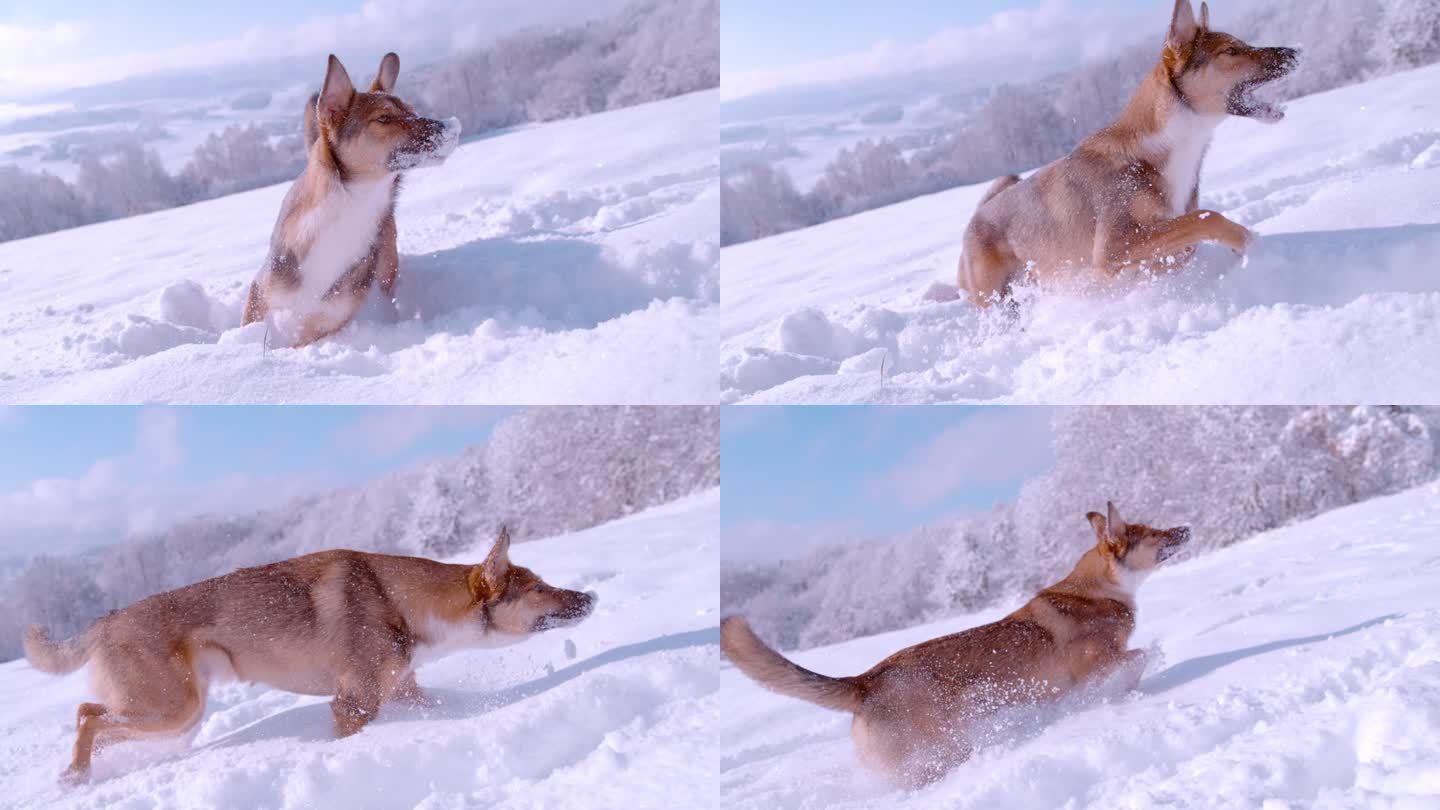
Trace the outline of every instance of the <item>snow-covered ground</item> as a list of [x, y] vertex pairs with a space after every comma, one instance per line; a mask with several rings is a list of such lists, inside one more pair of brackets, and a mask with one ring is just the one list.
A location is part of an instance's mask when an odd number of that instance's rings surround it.
[[443, 702], [432, 710], [385, 707], [377, 721], [353, 737], [335, 741], [329, 708], [322, 699], [234, 683], [213, 687], [206, 716], [190, 748], [173, 741], [120, 744], [97, 755], [92, 784], [66, 789], [56, 782], [71, 753], [75, 706], [88, 695], [83, 671], [61, 678], [37, 673], [23, 661], [0, 664], [0, 807], [141, 808], [465, 808], [643, 808], [716, 806], [716, 757], [712, 732], [718, 717], [717, 560], [719, 493], [713, 490], [586, 531], [514, 546], [511, 557], [554, 584], [598, 592], [597, 612], [577, 627], [540, 635], [512, 647], [459, 653], [419, 668], [419, 685]]
[[286, 184], [161, 212], [0, 244], [0, 402], [439, 402], [449, 404], [712, 403], [716, 396], [718, 266], [717, 91], [710, 91], [607, 113], [512, 131], [464, 144], [442, 166], [408, 173], [397, 213], [401, 270], [394, 308], [375, 297], [349, 330], [304, 349], [265, 349], [264, 325], [238, 328], [246, 288], [261, 265]]
[[[998, 739], [937, 784], [912, 793], [890, 791], [859, 768], [848, 733], [850, 717], [765, 692], [726, 663], [721, 676], [721, 791], [727, 807], [742, 808], [1030, 808], [1431, 808], [1440, 804], [1440, 548], [1440, 482], [1334, 511], [1162, 569], [1141, 585], [1133, 646], [1160, 654], [1147, 668], [1138, 693], [999, 730]], [[857, 674], [902, 647], [993, 620], [1018, 606], [1012, 604], [975, 614], [795, 654], [799, 664], [830, 675]]]
[[964, 226], [988, 183], [962, 188], [727, 249], [722, 254], [721, 371], [722, 402], [957, 401], [1092, 403], [1435, 401], [1440, 378], [1440, 295], [1440, 66], [1432, 66], [1297, 100], [1289, 104], [1287, 118], [1273, 127], [1234, 119], [1220, 126], [1201, 179], [1202, 204], [1218, 209], [1262, 235], [1243, 268], [1225, 250], [1205, 246], [1198, 268], [1099, 296], [1040, 295], [1027, 302], [1017, 324], [999, 312], [980, 314], [966, 302], [928, 303], [921, 297], [936, 282], [953, 284]]

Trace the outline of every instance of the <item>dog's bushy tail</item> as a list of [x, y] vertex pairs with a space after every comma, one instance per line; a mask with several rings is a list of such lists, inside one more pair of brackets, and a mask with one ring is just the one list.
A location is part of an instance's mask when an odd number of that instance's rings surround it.
[[90, 655], [89, 646], [86, 642], [88, 631], [72, 638], [57, 642], [50, 638], [47, 631], [39, 625], [31, 625], [26, 631], [23, 642], [25, 656], [35, 669], [52, 674], [65, 674], [78, 669], [85, 664]]
[[764, 687], [776, 693], [804, 700], [833, 710], [855, 712], [864, 696], [864, 689], [855, 678], [831, 678], [803, 668], [785, 658], [759, 639], [745, 620], [737, 615], [723, 619], [721, 624], [720, 643], [722, 651], [741, 671]]
[[980, 200], [980, 205], [991, 199], [1007, 189], [1019, 183], [1022, 179], [1017, 175], [1012, 174], [997, 178], [987, 190]]

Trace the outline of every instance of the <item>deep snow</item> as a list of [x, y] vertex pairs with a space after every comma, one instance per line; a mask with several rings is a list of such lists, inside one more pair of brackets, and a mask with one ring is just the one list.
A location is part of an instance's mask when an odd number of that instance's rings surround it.
[[1164, 403], [1360, 401], [1434, 402], [1440, 389], [1440, 368], [1427, 358], [1440, 356], [1440, 118], [1439, 64], [1290, 102], [1286, 119], [1272, 126], [1235, 119], [1221, 125], [1206, 161], [1201, 186], [1202, 205], [1218, 209], [1262, 236], [1242, 267], [1223, 249], [1204, 245], [1198, 266], [1176, 275], [1088, 297], [1050, 293], [1029, 299], [1017, 324], [999, 312], [980, 314], [966, 302], [929, 303], [922, 296], [935, 283], [953, 284], [964, 226], [988, 183], [946, 192], [722, 250], [721, 385], [723, 402], [925, 402]]
[[23, 660], [0, 665], [0, 807], [139, 808], [440, 808], [712, 807], [716, 800], [716, 755], [711, 732], [718, 716], [717, 559], [719, 492], [713, 489], [588, 531], [515, 545], [511, 557], [556, 585], [597, 591], [600, 600], [595, 615], [573, 628], [538, 635], [516, 646], [458, 653], [419, 668], [417, 681], [442, 704], [429, 711], [386, 706], [377, 720], [356, 736], [335, 741], [329, 706], [322, 700], [234, 682], [212, 688], [207, 714], [190, 748], [176, 741], [121, 744], [97, 755], [93, 783], [67, 790], [56, 781], [72, 746], [74, 710], [88, 693], [83, 671], [59, 678], [36, 672]]
[[401, 270], [393, 306], [376, 294], [355, 323], [338, 337], [301, 349], [264, 349], [264, 326], [238, 327], [246, 288], [261, 265], [287, 183], [176, 209], [0, 244], [0, 401], [31, 403], [148, 402], [420, 402], [454, 404], [714, 403], [716, 391], [718, 272], [717, 91], [709, 91], [607, 113], [504, 132], [463, 144], [442, 166], [408, 172], [397, 213]]
[[[859, 768], [849, 736], [849, 717], [763, 691], [726, 663], [721, 672], [721, 791], [727, 808], [1149, 808], [1428, 808], [1440, 806], [1440, 546], [1440, 482], [1354, 505], [1161, 569], [1140, 586], [1137, 627], [1131, 646], [1155, 653], [1137, 693], [1002, 728], [996, 741], [935, 785], [910, 793], [890, 790]], [[794, 654], [800, 665], [831, 675], [857, 674], [904, 646], [994, 620], [1018, 606], [1018, 600], [983, 612]]]

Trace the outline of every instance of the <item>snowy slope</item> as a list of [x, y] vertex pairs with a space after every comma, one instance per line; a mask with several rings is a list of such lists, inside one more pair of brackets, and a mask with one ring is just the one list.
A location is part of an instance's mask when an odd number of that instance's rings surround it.
[[[719, 494], [714, 490], [590, 530], [515, 546], [511, 557], [557, 585], [598, 591], [597, 613], [575, 628], [540, 635], [513, 647], [459, 653], [419, 668], [417, 681], [443, 704], [429, 711], [386, 706], [377, 722], [351, 738], [335, 741], [329, 707], [321, 699], [231, 683], [212, 688], [208, 711], [190, 750], [177, 742], [127, 743], [97, 755], [93, 784], [63, 790], [55, 779], [69, 759], [75, 707], [87, 694], [84, 671], [60, 678], [37, 673], [23, 661], [0, 664], [0, 807], [145, 808], [459, 807], [540, 808], [595, 807], [667, 807], [683, 797], [687, 806], [714, 806], [716, 762], [710, 731], [717, 716], [717, 556]], [[564, 655], [567, 640], [576, 646], [574, 661]]]
[[302, 349], [263, 350], [264, 326], [237, 329], [247, 286], [261, 264], [286, 185], [275, 186], [163, 212], [0, 244], [0, 400], [19, 402], [269, 401], [503, 403], [713, 403], [718, 289], [717, 92], [705, 92], [613, 112], [507, 132], [465, 143], [443, 166], [408, 173], [397, 214], [402, 269], [394, 307], [375, 298], [353, 326], [339, 337]]
[[927, 303], [921, 297], [936, 282], [953, 284], [964, 226], [988, 183], [946, 192], [723, 250], [722, 399], [728, 402], [953, 401], [1178, 403], [1183, 402], [1436, 401], [1440, 368], [1426, 358], [1440, 356], [1440, 122], [1440, 65], [1296, 100], [1274, 127], [1233, 119], [1220, 126], [1201, 179], [1202, 204], [1218, 209], [1262, 235], [1243, 268], [1225, 250], [1205, 246], [1199, 265], [1182, 274], [1088, 298], [1051, 294], [1029, 303], [1017, 325], [998, 313], [980, 314], [965, 302]]
[[[1138, 595], [1139, 622], [1132, 644], [1164, 656], [1149, 665], [1138, 694], [1044, 718], [1044, 725], [1021, 722], [940, 782], [912, 794], [889, 791], [858, 769], [848, 733], [848, 716], [764, 692], [727, 664], [722, 671], [721, 790], [728, 806], [739, 808], [897, 807], [1236, 808], [1418, 808], [1440, 805], [1440, 545], [1440, 483], [1357, 504], [1161, 570], [1144, 583]], [[799, 653], [797, 662], [828, 675], [856, 674], [902, 647], [999, 618], [1016, 604], [977, 614]]]

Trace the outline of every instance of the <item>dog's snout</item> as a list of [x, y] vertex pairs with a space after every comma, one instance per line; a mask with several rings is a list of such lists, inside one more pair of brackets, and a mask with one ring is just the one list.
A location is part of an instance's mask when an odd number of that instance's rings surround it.
[[1299, 61], [1299, 53], [1296, 49], [1287, 47], [1266, 48], [1265, 66], [1270, 74], [1280, 76], [1287, 74], [1297, 66]]
[[1174, 530], [1174, 538], [1177, 543], [1186, 543], [1190, 541], [1192, 535], [1191, 528], [1187, 526], [1183, 526]]

